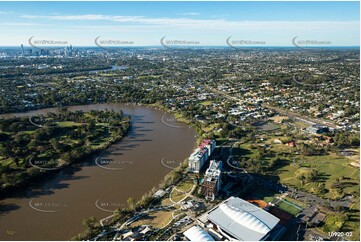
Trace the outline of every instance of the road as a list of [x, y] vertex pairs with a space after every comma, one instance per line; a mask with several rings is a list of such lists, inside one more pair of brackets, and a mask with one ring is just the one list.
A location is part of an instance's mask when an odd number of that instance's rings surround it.
[[274, 110], [283, 115], [284, 115], [300, 119], [301, 121], [305, 121], [310, 123], [319, 124], [331, 127], [332, 128], [337, 128], [338, 126], [334, 123], [330, 121], [327, 121], [319, 119], [307, 117], [295, 112], [277, 107], [272, 106], [268, 104], [264, 104], [263, 102], [262, 106], [272, 110]]

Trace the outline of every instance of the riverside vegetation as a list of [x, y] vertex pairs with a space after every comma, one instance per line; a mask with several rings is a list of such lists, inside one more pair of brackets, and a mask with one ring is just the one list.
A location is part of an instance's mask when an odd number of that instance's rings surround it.
[[0, 194], [4, 195], [11, 190], [18, 189], [33, 181], [43, 178], [45, 174], [55, 172], [63, 167], [72, 165], [80, 161], [86, 157], [105, 149], [111, 144], [122, 139], [126, 134], [131, 125], [129, 116], [125, 115], [121, 112], [107, 111], [97, 111], [93, 110], [88, 112], [77, 111], [72, 113], [65, 108], [61, 108], [58, 112], [39, 116], [23, 117], [16, 117], [8, 119], [0, 119]]

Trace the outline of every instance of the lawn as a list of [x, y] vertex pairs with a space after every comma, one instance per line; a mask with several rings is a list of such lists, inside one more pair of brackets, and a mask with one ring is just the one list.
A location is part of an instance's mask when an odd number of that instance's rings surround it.
[[290, 197], [286, 197], [283, 199], [289, 202], [294, 204], [295, 205], [304, 209], [306, 206], [306, 204], [300, 201]]
[[[289, 165], [283, 167], [279, 172], [279, 176], [281, 180], [281, 183], [301, 188], [302, 187], [309, 192], [313, 188], [315, 188], [319, 182], [324, 182], [326, 189], [331, 189], [331, 184], [338, 178], [339, 180], [342, 176], [348, 179], [340, 182], [342, 183], [344, 193], [350, 193], [359, 191], [359, 169], [354, 168], [349, 165], [350, 161], [349, 159], [339, 156], [335, 154], [331, 154], [326, 156], [309, 156], [301, 157], [297, 160], [301, 160], [301, 167], [311, 168], [317, 170], [319, 174], [318, 181], [302, 185], [299, 179], [295, 178], [295, 174], [298, 169], [300, 169], [295, 166]], [[334, 198], [334, 194], [330, 191], [323, 195], [326, 198]]]
[[[332, 153], [328, 155], [320, 156], [301, 156], [292, 154], [295, 148], [287, 146], [283, 144], [272, 144], [272, 151], [279, 153], [287, 153], [284, 159], [290, 160], [289, 164], [285, 163], [276, 170], [267, 171], [267, 174], [272, 176], [277, 175], [279, 178], [281, 183], [299, 188], [309, 192], [315, 190], [320, 183], [324, 183], [328, 192], [322, 195], [325, 198], [335, 199], [338, 195], [330, 186], [337, 181], [335, 180], [339, 178], [344, 194], [354, 194], [359, 197], [359, 181], [360, 177], [358, 168], [353, 167], [350, 165], [351, 159]], [[315, 169], [319, 174], [316, 181], [302, 185], [300, 180], [295, 177], [296, 172], [300, 168], [290, 163], [294, 159], [303, 168]], [[240, 157], [256, 158], [258, 151], [255, 149], [250, 149], [250, 144], [242, 144], [233, 149], [233, 155]], [[267, 162], [269, 158], [261, 159]], [[342, 179], [343, 176], [346, 179]]]
[[179, 186], [178, 184], [177, 189], [178, 189], [186, 193], [190, 192], [193, 186], [194, 185], [192, 181], [184, 181], [186, 182], [182, 182]]
[[134, 227], [142, 225], [150, 225], [156, 228], [160, 228], [167, 224], [172, 218], [172, 212], [174, 211], [156, 211], [148, 214], [143, 218], [133, 223], [132, 222], [132, 227]]
[[173, 204], [171, 203], [169, 198], [166, 198], [162, 200], [161, 203], [162, 206], [168, 206]]
[[[284, 144], [271, 144], [272, 148], [272, 150], [276, 152], [277, 153], [284, 153], [291, 154], [295, 149], [294, 147], [290, 147]], [[274, 140], [273, 138], [272, 143]], [[283, 140], [281, 139], [280, 139], [281, 141]]]
[[284, 201], [280, 201], [275, 205], [279, 208], [295, 216], [300, 212], [301, 212], [301, 210], [291, 204], [288, 203]]
[[176, 191], [178, 190], [173, 190], [171, 194], [171, 197], [174, 202], [177, 202], [184, 198], [186, 195], [184, 192]]
[[350, 212], [348, 212], [348, 218], [341, 228], [341, 232], [352, 232], [352, 237], [351, 235], [348, 239], [356, 241], [359, 241], [360, 239], [360, 212], [359, 207], [360, 209], [360, 204], [358, 200], [355, 204], [354, 203], [350, 209]]
[[[293, 203], [293, 201], [296, 206], [302, 207], [299, 205], [305, 206], [304, 204], [296, 200], [291, 198], [290, 201], [285, 201], [279, 200], [279, 202], [275, 205], [279, 208], [293, 215], [297, 215], [301, 210], [289, 203]], [[273, 202], [276, 198], [281, 196], [281, 194], [276, 193], [266, 189], [258, 189], [257, 191], [252, 194], [252, 197], [262, 200], [268, 203]], [[287, 200], [289, 199], [288, 197]]]
[[[250, 148], [251, 144], [248, 143], [239, 145], [238, 146], [233, 149], [234, 155], [238, 155], [244, 157], [254, 158], [257, 155], [258, 151], [257, 149], [252, 149]], [[277, 153], [291, 153], [294, 148], [288, 146], [284, 144], [273, 144], [274, 139], [269, 139], [264, 142], [265, 144], [269, 144], [272, 147], [271, 150], [276, 152]]]
[[183, 182], [176, 186], [175, 191], [174, 189], [171, 193], [171, 197], [174, 202], [177, 202], [184, 198], [187, 195], [185, 194], [191, 191], [194, 184], [191, 180], [187, 180]]
[[246, 157], [250, 158], [255, 157], [255, 156], [258, 151], [255, 149], [250, 149], [250, 144], [241, 144], [233, 148], [233, 155], [235, 155], [241, 157]]

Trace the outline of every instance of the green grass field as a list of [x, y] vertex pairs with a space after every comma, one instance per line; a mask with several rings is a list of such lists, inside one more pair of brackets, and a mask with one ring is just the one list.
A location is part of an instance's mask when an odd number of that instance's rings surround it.
[[[292, 154], [294, 147], [289, 147], [283, 144], [273, 144], [271, 150], [277, 153], [287, 153], [285, 159], [289, 160], [289, 164], [286, 163], [274, 170], [266, 171], [266, 175], [278, 176], [282, 184], [293, 186], [306, 191], [314, 191], [320, 183], [325, 183], [325, 188], [329, 191], [322, 195], [325, 198], [336, 199], [337, 194], [330, 186], [339, 179], [343, 189], [344, 194], [353, 194], [359, 197], [359, 179], [360, 181], [359, 169], [351, 166], [350, 164], [351, 160], [345, 157], [333, 153], [323, 156], [304, 156]], [[319, 174], [316, 181], [302, 185], [301, 180], [296, 178], [295, 175], [299, 168], [291, 164], [292, 159], [296, 157], [296, 162], [303, 168], [315, 169]], [[233, 155], [240, 157], [256, 158], [258, 152], [257, 149], [250, 149], [250, 144], [242, 144], [238, 147], [233, 149]], [[263, 162], [267, 162], [271, 159], [268, 157], [262, 159]], [[344, 180], [340, 179], [344, 176]]]
[[283, 199], [291, 203], [292, 203], [297, 206], [304, 209], [306, 206], [306, 204], [302, 202], [297, 200], [290, 197], [286, 197]]
[[171, 192], [171, 197], [174, 202], [178, 202], [183, 199], [186, 195], [186, 193], [177, 191], [178, 190], [173, 190], [172, 194]]
[[178, 189], [186, 193], [190, 192], [193, 186], [194, 185], [192, 181], [186, 181], [177, 186], [177, 190]]
[[[280, 200], [276, 203], [276, 207], [277, 207], [293, 215], [297, 215], [301, 210], [296, 207], [301, 207], [301, 208], [305, 207], [305, 204], [292, 198], [287, 197], [283, 200], [287, 200], [285, 201]], [[264, 201], [268, 203], [273, 202], [277, 199], [276, 198], [281, 196], [281, 194], [276, 193], [266, 189], [258, 189], [257, 191], [252, 194], [252, 196], [256, 198]], [[297, 206], [291, 205], [293, 204]]]
[[294, 206], [284, 201], [281, 201], [277, 203], [276, 206], [281, 209], [295, 216], [300, 212], [301, 212], [301, 210]]
[[290, 165], [285, 166], [280, 169], [278, 174], [281, 180], [281, 183], [297, 187], [302, 188], [302, 187], [309, 191], [313, 188], [315, 188], [319, 182], [325, 182], [325, 188], [330, 190], [323, 196], [326, 198], [334, 198], [335, 194], [334, 195], [331, 188], [331, 184], [335, 182], [338, 177], [339, 180], [342, 176], [348, 179], [340, 182], [342, 183], [344, 193], [359, 193], [359, 169], [354, 168], [349, 165], [350, 161], [349, 159], [335, 155], [335, 154], [325, 156], [308, 156], [300, 158], [301, 162], [301, 167], [311, 168], [317, 170], [319, 174], [318, 181], [302, 185], [300, 180], [295, 178], [295, 174], [298, 169], [297, 167]]
[[235, 155], [241, 157], [245, 157], [252, 158], [256, 157], [256, 155], [258, 151], [253, 149], [250, 149], [250, 145], [252, 144], [241, 144], [236, 147], [234, 147], [233, 151], [233, 155]]

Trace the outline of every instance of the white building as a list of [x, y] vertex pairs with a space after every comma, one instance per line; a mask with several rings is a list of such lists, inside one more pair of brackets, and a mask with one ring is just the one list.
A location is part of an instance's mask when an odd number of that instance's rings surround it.
[[208, 153], [209, 153], [207, 148], [197, 148], [190, 156], [188, 161], [189, 165], [189, 172], [193, 172], [198, 173], [201, 169], [208, 158]]
[[190, 228], [183, 233], [187, 238], [190, 241], [214, 241], [214, 239], [204, 230], [197, 226], [194, 226]]
[[204, 139], [198, 147], [190, 156], [188, 160], [189, 173], [190, 172], [199, 173], [205, 163], [214, 150], [216, 146], [216, 142], [213, 140], [208, 139]]

